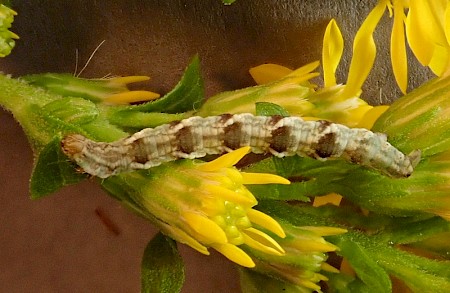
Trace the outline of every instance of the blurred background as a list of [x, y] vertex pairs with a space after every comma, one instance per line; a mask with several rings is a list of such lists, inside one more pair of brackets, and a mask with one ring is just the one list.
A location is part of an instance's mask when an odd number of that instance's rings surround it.
[[[165, 94], [177, 83], [184, 69], [195, 54], [200, 56], [207, 96], [226, 90], [231, 90], [253, 85], [248, 68], [265, 63], [277, 63], [294, 69], [312, 61], [320, 60], [323, 32], [330, 19], [335, 18], [343, 33], [345, 44], [344, 57], [338, 72], [338, 82], [345, 82], [354, 34], [377, 1], [345, 0], [341, 1], [323, 0], [239, 0], [231, 6], [224, 6], [220, 0], [113, 0], [109, 1], [67, 0], [56, 1], [44, 0], [25, 1], [13, 0], [13, 9], [18, 12], [12, 30], [20, 36], [13, 53], [0, 61], [0, 70], [15, 77], [31, 73], [60, 72], [78, 73], [95, 49], [103, 42], [80, 77], [97, 78], [107, 75], [149, 75], [152, 79], [139, 87]], [[22, 130], [10, 114], [0, 110], [0, 203], [3, 208], [0, 214], [0, 286], [1, 292], [138, 292], [140, 288], [140, 261], [145, 246], [157, 231], [152, 225], [128, 211], [104, 193], [94, 181], [87, 182], [66, 188], [54, 195], [37, 201], [29, 200], [28, 187], [33, 157]], [[239, 283], [236, 267], [215, 252], [209, 257], [203, 256], [189, 248], [178, 245], [186, 262], [186, 283], [182, 292], [239, 292]], [[390, 66], [389, 45], [391, 20], [386, 14], [375, 34], [379, 46], [376, 64], [364, 87], [363, 98], [373, 105], [389, 103], [400, 95]], [[410, 68], [410, 87], [416, 87], [428, 77], [430, 72], [414, 63]]]

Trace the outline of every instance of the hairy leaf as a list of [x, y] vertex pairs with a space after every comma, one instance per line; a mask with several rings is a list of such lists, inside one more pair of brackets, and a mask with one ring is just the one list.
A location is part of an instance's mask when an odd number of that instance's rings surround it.
[[180, 292], [184, 281], [184, 266], [181, 257], [178, 252], [176, 245], [174, 241], [161, 234], [157, 234], [149, 243], [145, 250], [142, 262], [142, 273], [141, 277], [142, 285], [141, 292], [146, 293], [160, 292], [163, 293], [171, 293]]

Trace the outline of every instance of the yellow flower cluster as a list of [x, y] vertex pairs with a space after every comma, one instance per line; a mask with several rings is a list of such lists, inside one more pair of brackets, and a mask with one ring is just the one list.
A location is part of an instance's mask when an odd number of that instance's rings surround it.
[[[257, 204], [257, 200], [244, 185], [249, 184], [289, 184], [288, 180], [274, 174], [247, 173], [238, 171], [234, 166], [243, 156], [249, 152], [249, 147], [244, 147], [206, 163], [188, 161], [178, 164], [174, 164], [158, 173], [154, 180], [146, 180], [146, 186], [143, 190], [139, 200], [148, 212], [156, 217], [156, 221], [165, 233], [181, 243], [185, 243], [203, 254], [209, 254], [208, 247], [212, 247], [234, 262], [246, 267], [251, 267], [255, 265], [250, 256], [237, 246], [244, 245], [271, 255], [283, 255], [286, 251], [271, 237], [257, 228], [261, 227], [282, 238], [286, 236], [283, 229], [277, 222], [269, 216], [252, 208]], [[154, 196], [154, 190], [158, 190], [158, 195]], [[129, 176], [139, 176], [130, 174]]]

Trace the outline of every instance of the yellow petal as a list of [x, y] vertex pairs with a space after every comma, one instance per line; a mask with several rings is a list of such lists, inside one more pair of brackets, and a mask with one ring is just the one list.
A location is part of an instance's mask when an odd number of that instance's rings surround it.
[[290, 181], [280, 176], [272, 174], [264, 173], [253, 173], [239, 172], [242, 176], [243, 180], [243, 184], [290, 184]]
[[206, 244], [213, 243], [227, 243], [227, 237], [224, 231], [213, 221], [204, 216], [195, 213], [187, 212], [182, 212], [181, 215], [190, 227], [197, 233], [204, 237], [206, 241], [201, 241], [208, 243]]
[[225, 200], [230, 201], [234, 203], [253, 206], [257, 204], [257, 200], [253, 197], [253, 194], [250, 198], [246, 192], [245, 195], [241, 194], [220, 186], [208, 184], [205, 184], [203, 187], [205, 191], [211, 193], [213, 197], [221, 198]]
[[102, 102], [109, 104], [127, 104], [131, 103], [138, 102], [148, 101], [156, 99], [160, 97], [160, 95], [156, 93], [148, 91], [126, 91], [111, 95], [110, 95], [104, 98]]
[[399, 87], [404, 94], [406, 93], [407, 85], [407, 78], [408, 74], [407, 61], [404, 26], [404, 22], [406, 17], [404, 11], [403, 5], [401, 1], [394, 1], [394, 20], [390, 43], [391, 49], [391, 62], [393, 69], [394, 75], [397, 83]]
[[447, 44], [450, 44], [450, 2], [447, 2], [447, 5], [445, 9], [444, 22], [444, 30], [447, 41]]
[[347, 232], [347, 230], [345, 229], [335, 227], [321, 226], [302, 226], [301, 229], [304, 230], [310, 231], [316, 233], [317, 235], [324, 236], [329, 236], [342, 234]]
[[409, 11], [406, 20], [406, 32], [409, 45], [414, 54], [421, 64], [425, 66], [429, 65], [435, 53], [435, 45], [445, 46], [443, 45], [448, 43], [445, 35], [444, 24], [444, 15], [446, 10], [445, 1], [433, 0], [435, 1], [421, 0], [410, 1]]
[[321, 75], [317, 72], [312, 72], [319, 66], [320, 62], [319, 61], [315, 61], [305, 65], [293, 71], [288, 75], [277, 83], [277, 85], [292, 84], [301, 84], [315, 77]]
[[241, 249], [234, 245], [227, 243], [223, 244], [216, 244], [212, 245], [212, 247], [229, 259], [234, 262], [242, 266], [251, 268], [255, 267], [255, 263], [253, 261], [250, 256]]
[[225, 154], [210, 162], [198, 165], [197, 168], [202, 171], [209, 172], [217, 170], [221, 168], [234, 166], [237, 162], [238, 162], [250, 151], [251, 147], [243, 147], [226, 154]]
[[338, 250], [338, 247], [328, 242], [320, 242], [315, 240], [303, 239], [296, 242], [295, 247], [298, 251], [311, 252], [311, 251], [320, 252], [327, 252], [334, 251]]
[[380, 106], [378, 106], [374, 107], [366, 112], [359, 122], [357, 126], [359, 128], [371, 129], [376, 121], [389, 107], [390, 106], [384, 105]]
[[116, 77], [109, 79], [112, 81], [110, 82], [125, 84], [133, 83], [138, 82], [147, 81], [151, 78], [148, 76], [125, 76], [123, 77]]
[[244, 233], [242, 233], [242, 234], [244, 241], [245, 244], [254, 249], [258, 250], [267, 254], [279, 256], [281, 256], [285, 254], [271, 247], [266, 246], [250, 237]]
[[175, 240], [179, 242], [187, 245], [201, 253], [205, 255], [209, 255], [210, 254], [206, 247], [199, 243], [199, 242], [189, 235], [184, 231], [174, 226], [169, 225], [160, 221], [157, 222], [160, 226], [164, 234], [168, 235]]
[[293, 71], [286, 67], [280, 65], [274, 64], [263, 64], [249, 69], [249, 72], [256, 83], [260, 85], [272, 82], [281, 79]]
[[350, 97], [359, 95], [362, 86], [372, 68], [375, 59], [376, 51], [375, 43], [373, 37], [373, 33], [386, 8], [388, 1], [384, 0], [379, 2], [373, 10], [369, 14], [356, 34], [353, 45], [353, 54], [351, 62], [346, 85], [343, 94], [344, 97]]
[[325, 262], [321, 264], [321, 269], [327, 272], [335, 273], [339, 273], [340, 271], [336, 268]]
[[319, 207], [327, 204], [331, 204], [337, 206], [339, 206], [342, 199], [342, 196], [338, 194], [334, 193], [332, 193], [322, 196], [318, 196], [314, 197], [313, 206], [315, 207]]
[[307, 288], [309, 288], [318, 292], [321, 292], [321, 287], [315, 283], [311, 281], [304, 279], [299, 279], [298, 282], [298, 284]]
[[428, 65], [435, 75], [440, 76], [441, 76], [448, 70], [450, 61], [450, 47], [446, 46], [435, 45], [434, 48], [433, 56]]
[[285, 252], [283, 248], [272, 238], [266, 234], [256, 229], [251, 227], [244, 230], [242, 233], [263, 245], [263, 246], [271, 248], [278, 251], [279, 253], [284, 254]]
[[344, 46], [343, 38], [335, 19], [332, 19], [327, 26], [324, 36], [323, 40], [322, 57], [322, 62], [324, 81], [324, 86], [327, 87], [336, 85], [336, 81], [335, 74], [337, 67], [341, 59], [342, 54]]
[[251, 222], [260, 226], [274, 233], [279, 236], [279, 237], [284, 238], [286, 235], [283, 229], [279, 223], [271, 217], [268, 215], [264, 213], [254, 209], [249, 209], [247, 212], [247, 216], [250, 220]]

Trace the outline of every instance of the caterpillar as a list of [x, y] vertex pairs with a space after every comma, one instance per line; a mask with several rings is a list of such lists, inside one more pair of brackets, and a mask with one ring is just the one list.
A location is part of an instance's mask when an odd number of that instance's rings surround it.
[[414, 151], [409, 156], [405, 155], [387, 141], [386, 135], [359, 128], [351, 128], [324, 120], [316, 121], [305, 121], [297, 117], [267, 116], [256, 116], [247, 113], [234, 115], [228, 114], [203, 118], [193, 117], [152, 128], [146, 128], [130, 136], [111, 143], [93, 141], [79, 134], [71, 134], [64, 137], [61, 142], [62, 151], [86, 172], [97, 177], [104, 178], [124, 172], [141, 169], [147, 169], [169, 161], [185, 158], [191, 159], [203, 157], [208, 154], [219, 154], [231, 151], [244, 146], [250, 146], [253, 153], [270, 153], [277, 157], [298, 155], [323, 160], [330, 158], [339, 158], [377, 170], [391, 177], [399, 178], [411, 175], [415, 166], [420, 161], [420, 151]]

